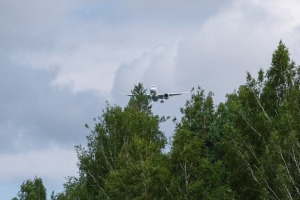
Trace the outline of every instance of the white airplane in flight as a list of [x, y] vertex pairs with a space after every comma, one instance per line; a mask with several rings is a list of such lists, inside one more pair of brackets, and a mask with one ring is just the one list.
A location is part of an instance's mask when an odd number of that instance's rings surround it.
[[[157, 91], [157, 87], [155, 85], [151, 85], [149, 91], [150, 89], [150, 94], [147, 94], [148, 97], [155, 102], [157, 102], [160, 98], [160, 102], [163, 103], [164, 103], [164, 100], [167, 100], [169, 97], [176, 96], [188, 93], [190, 92], [171, 93], [169, 93], [159, 94]], [[134, 96], [131, 94], [127, 95], [130, 96]]]

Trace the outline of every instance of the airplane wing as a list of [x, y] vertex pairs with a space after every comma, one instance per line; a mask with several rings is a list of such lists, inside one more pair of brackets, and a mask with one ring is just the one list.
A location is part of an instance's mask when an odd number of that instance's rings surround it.
[[169, 96], [173, 96], [182, 95], [184, 93], [168, 93]]
[[[172, 93], [156, 94], [157, 95], [153, 94], [146, 94], [147, 97], [155, 102], [159, 99], [160, 99], [163, 104], [164, 100], [168, 99], [169, 97], [176, 96], [184, 94], [189, 94], [189, 92], [181, 92], [179, 93]], [[127, 96], [135, 96], [132, 94], [127, 94]]]
[[176, 96], [184, 94], [188, 94], [190, 92], [181, 92], [179, 93], [171, 93], [159, 94], [156, 96], [160, 99], [165, 99], [169, 97]]
[[[131, 94], [127, 94], [127, 96], [136, 96], [132, 94]], [[152, 96], [148, 94], [144, 95], [147, 96], [149, 98]]]

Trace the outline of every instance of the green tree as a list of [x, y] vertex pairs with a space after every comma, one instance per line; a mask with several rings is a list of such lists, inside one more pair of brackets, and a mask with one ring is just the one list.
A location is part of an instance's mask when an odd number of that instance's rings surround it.
[[264, 90], [262, 94], [262, 101], [264, 102], [264, 106], [266, 110], [271, 117], [277, 115], [278, 113], [279, 106], [281, 106], [284, 100], [287, 96], [293, 87], [296, 81], [295, 78], [296, 78], [297, 70], [294, 62], [290, 60], [290, 55], [288, 50], [284, 43], [280, 40], [278, 47], [274, 52], [272, 57], [271, 68], [267, 71], [266, 76], [267, 80], [264, 86]]
[[225, 102], [215, 106], [212, 93], [205, 94], [200, 87], [192, 90], [191, 97], [181, 109], [182, 119], [176, 125], [171, 151], [167, 154], [161, 153], [166, 143], [166, 138], [159, 128], [160, 123], [165, 119], [152, 114], [150, 101], [142, 84], [138, 84], [134, 88], [128, 105], [124, 108], [116, 106], [107, 105], [101, 116], [95, 119], [95, 126], [90, 129], [91, 133], [87, 138], [87, 147], [77, 146], [79, 173], [79, 178], [72, 178], [64, 185], [65, 191], [50, 197], [57, 200], [74, 199], [299, 199], [300, 193], [300, 70], [290, 58], [287, 48], [281, 40], [272, 57], [271, 66], [266, 72], [259, 70], [257, 78], [253, 78], [251, 74], [247, 72], [246, 83], [240, 86], [238, 90], [227, 95]]
[[160, 144], [153, 142], [148, 142], [145, 138], [135, 135], [130, 142], [124, 148], [124, 149], [119, 156], [118, 163], [118, 167], [110, 172], [105, 181], [105, 187], [109, 197], [113, 199], [170, 199], [170, 195], [168, 191], [168, 187], [170, 178], [170, 173], [167, 167], [167, 157], [162, 154]]
[[150, 115], [152, 106], [150, 105], [151, 99], [146, 95], [146, 91], [148, 91], [144, 88], [142, 83], [137, 84], [139, 85], [135, 85], [133, 90], [131, 91], [132, 95], [129, 102], [127, 107], [129, 107], [137, 110], [138, 111], [146, 112], [148, 115], [149, 113]]
[[19, 200], [46, 200], [46, 188], [44, 187], [42, 179], [40, 178], [35, 177], [34, 180], [29, 179], [23, 182], [21, 186], [20, 185], [20, 190], [18, 194]]
[[204, 94], [204, 90], [198, 87], [196, 91], [193, 88], [191, 98], [181, 110], [183, 117], [180, 123], [178, 124], [175, 132], [173, 144], [171, 152], [171, 170], [174, 175], [172, 183], [172, 193], [180, 199], [233, 199], [233, 194], [227, 184], [223, 165], [220, 156], [218, 148], [220, 140], [220, 135], [216, 121], [217, 117], [213, 102], [213, 94], [209, 93], [207, 97]]
[[[64, 185], [64, 191], [60, 193], [55, 194], [53, 191], [51, 195], [51, 200], [81, 200], [88, 199], [87, 191], [85, 183], [85, 181], [82, 177], [78, 178], [74, 177], [68, 177], [67, 181]], [[89, 198], [92, 199], [94, 198]]]
[[298, 152], [300, 147], [299, 142], [299, 115], [300, 111], [298, 105], [300, 97], [299, 93], [298, 74], [299, 68], [296, 67], [294, 62], [290, 61], [289, 53], [285, 45], [280, 41], [278, 46], [273, 54], [271, 67], [266, 74], [260, 69], [257, 79], [254, 79], [248, 72], [246, 84], [241, 86], [238, 91], [232, 94], [228, 95], [221, 117], [223, 121], [223, 132], [226, 137], [226, 147], [227, 151], [224, 160], [230, 176], [230, 182], [232, 189], [236, 191], [239, 199], [293, 199], [299, 197], [300, 173]]
[[[119, 198], [121, 194], [126, 194], [124, 198], [128, 197], [142, 198], [149, 195], [149, 191], [153, 191], [153, 194], [162, 194], [161, 190], [165, 189], [149, 182], [155, 183], [155, 177], [159, 177], [160, 171], [165, 170], [157, 167], [160, 161], [165, 159], [161, 152], [166, 143], [166, 139], [163, 133], [159, 129], [160, 118], [152, 114], [151, 109], [150, 102], [142, 85], [140, 84], [134, 87], [132, 96], [127, 106], [123, 109], [118, 106], [112, 106], [108, 104], [101, 117], [95, 119], [96, 124], [87, 138], [88, 144], [86, 148], [79, 146], [76, 147], [78, 153], [79, 163], [80, 178], [86, 190], [87, 199], [100, 199]], [[141, 186], [140, 182], [131, 182], [132, 187], [124, 187], [125, 184], [130, 186], [128, 180], [139, 180], [145, 184]], [[125, 193], [116, 192], [117, 188], [122, 188]], [[129, 175], [131, 179], [123, 179]]]

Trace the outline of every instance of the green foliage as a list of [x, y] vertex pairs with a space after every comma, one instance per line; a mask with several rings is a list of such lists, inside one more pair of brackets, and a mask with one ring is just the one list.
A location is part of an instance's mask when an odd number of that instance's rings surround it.
[[[52, 200], [91, 199], [299, 199], [300, 192], [300, 67], [291, 61], [288, 50], [281, 40], [273, 55], [270, 68], [265, 72], [261, 69], [255, 78], [248, 72], [245, 84], [241, 85], [237, 91], [227, 95], [226, 101], [215, 107], [212, 92], [206, 94], [200, 87], [191, 90], [191, 97], [181, 109], [183, 117], [176, 125], [171, 151], [167, 154], [161, 153], [166, 143], [166, 138], [159, 128], [160, 123], [169, 118], [152, 115], [150, 101], [142, 84], [135, 85], [128, 105], [124, 108], [107, 104], [101, 116], [96, 119], [94, 127], [90, 129], [91, 133], [87, 138], [87, 147], [77, 146], [79, 174], [79, 178], [71, 177], [64, 185], [64, 192], [50, 195]], [[29, 180], [23, 183], [19, 195], [20, 199], [31, 199], [44, 190], [35, 185], [43, 185], [40, 178], [33, 181]]]
[[265, 81], [265, 85], [264, 90], [262, 94], [262, 101], [264, 102], [264, 106], [266, 110], [271, 117], [276, 116], [278, 113], [279, 106], [281, 106], [283, 102], [287, 97], [297, 81], [296, 76], [298, 70], [297, 69], [294, 62], [290, 60], [289, 52], [286, 46], [280, 40], [278, 47], [273, 53], [271, 66], [266, 75], [267, 80]]
[[143, 84], [139, 83], [138, 85], [135, 85], [133, 90], [131, 91], [132, 95], [129, 102], [127, 107], [133, 109], [134, 109], [141, 112], [145, 112], [149, 114], [151, 113], [151, 109], [152, 107], [150, 104], [151, 99], [146, 95], [146, 89], [144, 89]]
[[64, 185], [64, 192], [63, 192], [56, 194], [55, 195], [53, 191], [51, 195], [51, 200], [77, 200], [90, 199], [94, 199], [92, 198], [86, 198], [88, 197], [85, 183], [85, 180], [81, 178], [71, 177], [69, 177]]
[[[142, 199], [149, 190], [153, 190], [157, 195], [163, 192], [156, 191], [164, 187], [150, 187], [149, 181], [155, 182], [155, 178], [149, 175], [151, 173], [158, 173], [156, 168], [157, 158], [163, 157], [161, 151], [165, 147], [166, 140], [163, 134], [159, 129], [159, 124], [160, 120], [158, 116], [154, 116], [151, 111], [148, 100], [142, 85], [140, 83], [133, 91], [134, 96], [130, 100], [128, 106], [124, 109], [118, 106], [111, 106], [108, 104], [101, 117], [99, 117], [95, 127], [87, 138], [88, 142], [87, 149], [80, 146], [76, 147], [78, 153], [80, 176], [85, 183], [86, 193], [88, 199], [99, 198], [99, 199], [112, 198], [119, 198], [121, 194], [127, 194], [126, 196], [130, 196], [129, 194], [140, 194]], [[138, 180], [145, 184], [130, 187], [129, 180]], [[116, 192], [116, 188], [123, 188], [124, 193]], [[123, 179], [128, 176], [132, 179]], [[127, 185], [129, 187], [121, 187]]]
[[105, 181], [105, 187], [109, 197], [113, 199], [161, 199], [164, 197], [168, 197], [167, 190], [166, 191], [170, 175], [165, 163], [167, 162], [166, 157], [161, 154], [159, 145], [154, 142], [148, 142], [146, 139], [139, 136], [134, 136], [131, 142], [127, 144], [123, 151], [119, 156], [118, 168], [110, 172]]
[[207, 97], [204, 94], [204, 90], [198, 87], [197, 91], [192, 90], [191, 100], [187, 100], [185, 107], [181, 109], [182, 114], [184, 115], [181, 121], [177, 126], [174, 138], [171, 154], [171, 161], [172, 173], [174, 174], [172, 186], [172, 192], [181, 199], [233, 199], [233, 194], [226, 182], [226, 176], [221, 158], [218, 149], [219, 148], [220, 136], [216, 122], [217, 117], [212, 98], [213, 94], [209, 93]]
[[228, 111], [228, 115], [223, 115], [224, 119], [223, 130], [226, 139], [226, 143], [227, 152], [224, 160], [230, 178], [231, 188], [237, 192], [237, 196], [241, 199], [293, 199], [299, 197], [300, 173], [298, 152], [300, 147], [299, 142], [299, 120], [300, 110], [298, 105], [300, 98], [298, 80], [297, 74], [299, 70], [290, 60], [288, 51], [285, 45], [280, 41], [277, 49], [274, 53], [272, 59], [271, 67], [264, 76], [263, 70], [259, 71], [257, 81], [248, 72], [247, 79], [247, 83], [241, 86], [237, 92], [229, 95], [225, 107]]
[[[34, 180], [29, 179], [23, 182], [20, 188], [20, 190], [18, 194], [19, 200], [46, 200], [46, 189], [43, 184], [42, 179], [40, 178], [35, 177]], [[17, 199], [16, 197], [13, 199]]]

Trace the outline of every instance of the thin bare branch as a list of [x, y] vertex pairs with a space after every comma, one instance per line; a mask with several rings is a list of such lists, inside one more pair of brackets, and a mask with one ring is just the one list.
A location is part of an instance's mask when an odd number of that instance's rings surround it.
[[255, 97], [256, 101], [257, 102], [259, 106], [262, 110], [264, 114], [270, 123], [271, 121], [271, 119], [270, 118], [264, 109], [259, 100], [257, 96], [253, 90], [252, 91]]
[[246, 161], [245, 157], [241, 151], [240, 150], [235, 140], [233, 138], [232, 140], [234, 144], [242, 159], [246, 165], [251, 174], [252, 178], [253, 176], [254, 182], [255, 180], [258, 184], [258, 180], [256, 176], [255, 175], [254, 171], [251, 166], [249, 162]]
[[296, 190], [297, 194], [300, 195], [300, 192], [298, 187], [297, 187], [295, 182], [292, 176], [291, 175], [286, 162], [283, 156], [282, 152], [281, 147], [280, 147], [276, 145], [276, 147], [279, 152], [281, 158], [283, 162], [288, 175], [290, 181], [293, 185]]
[[108, 199], [110, 199], [109, 196], [101, 186], [99, 185], [97, 180], [89, 170], [87, 170], [87, 171], [92, 178], [93, 178], [95, 182], [97, 187], [106, 195]]
[[258, 134], [259, 137], [261, 137], [261, 135], [250, 123], [243, 114], [244, 113], [240, 112], [241, 115], [244, 120], [247, 124], [254, 132]]
[[274, 191], [269, 185], [265, 178], [264, 177], [264, 182], [265, 182], [269, 190], [273, 193], [277, 200], [280, 200], [280, 198], [278, 198], [278, 197]]

